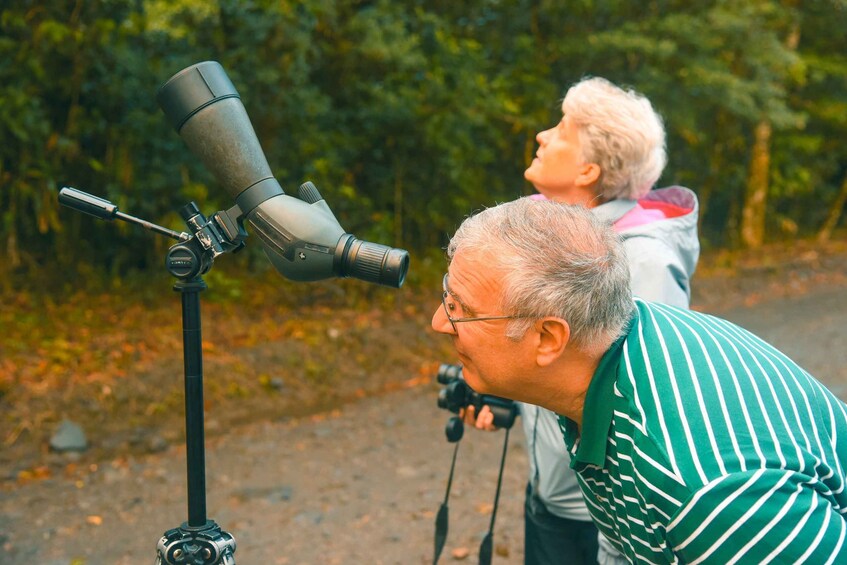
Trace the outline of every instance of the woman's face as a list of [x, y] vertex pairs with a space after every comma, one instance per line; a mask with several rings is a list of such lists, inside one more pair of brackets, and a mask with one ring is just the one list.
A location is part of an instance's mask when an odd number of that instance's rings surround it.
[[536, 137], [539, 147], [531, 164], [524, 173], [525, 178], [534, 185], [538, 192], [551, 200], [573, 204], [586, 204], [585, 200], [594, 198], [593, 193], [586, 193], [584, 173], [587, 165], [583, 157], [577, 127], [567, 115], [554, 127], [538, 133]]

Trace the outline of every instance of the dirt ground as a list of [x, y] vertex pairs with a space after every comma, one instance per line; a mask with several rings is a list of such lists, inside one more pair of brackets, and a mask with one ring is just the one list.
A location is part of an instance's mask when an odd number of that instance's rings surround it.
[[[336, 362], [366, 367], [362, 373], [383, 375], [378, 385], [366, 390], [352, 382], [342, 387], [346, 393], [323, 399], [309, 398], [309, 387], [298, 388], [285, 379], [275, 393], [280, 411], [299, 404], [301, 408], [272, 419], [263, 408], [250, 411], [251, 395], [229, 395], [232, 405], [207, 406], [206, 488], [209, 517], [237, 539], [237, 562], [266, 564], [431, 563], [435, 514], [443, 499], [452, 450], [443, 433], [449, 414], [436, 407], [437, 387], [432, 374], [439, 361], [450, 361], [449, 352], [434, 336], [413, 338], [425, 330], [424, 312], [409, 308], [404, 317], [375, 329], [364, 322], [357, 342], [368, 359], [353, 357]], [[91, 431], [93, 447], [80, 455], [47, 452], [42, 442], [20, 440], [4, 446], [0, 465], [0, 564], [95, 565], [154, 563], [158, 537], [186, 520], [185, 450], [168, 418], [168, 426], [138, 429], [102, 422], [102, 429]], [[842, 398], [847, 400], [847, 350], [843, 325], [847, 318], [847, 253], [842, 248], [825, 253], [797, 247], [770, 261], [755, 257], [723, 270], [719, 256], [695, 278], [693, 306], [740, 323], [785, 351]], [[450, 503], [450, 532], [441, 562], [476, 561], [477, 550], [490, 522], [504, 433], [486, 434], [469, 430], [461, 444]], [[517, 425], [511, 435], [495, 529], [495, 564], [523, 563], [522, 501], [527, 465], [522, 432]], [[247, 367], [260, 367], [274, 380], [276, 373], [264, 367], [290, 365], [293, 354], [308, 357], [305, 351], [288, 350], [282, 337], [225, 352]], [[209, 380], [228, 357], [213, 355], [205, 371]], [[405, 357], [394, 353], [399, 338], [413, 353]], [[178, 358], [164, 360], [165, 369], [181, 369]], [[332, 357], [332, 338], [320, 353]]]

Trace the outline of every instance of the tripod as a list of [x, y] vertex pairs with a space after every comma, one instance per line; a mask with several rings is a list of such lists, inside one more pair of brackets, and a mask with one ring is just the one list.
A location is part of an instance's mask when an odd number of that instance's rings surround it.
[[120, 212], [112, 203], [78, 190], [66, 187], [60, 191], [59, 200], [61, 204], [102, 219], [110, 220], [119, 219], [140, 225], [150, 230], [180, 241], [169, 249], [166, 260], [166, 269], [178, 279], [173, 289], [181, 294], [182, 307], [185, 399], [188, 520], [178, 527], [166, 531], [158, 542], [156, 565], [235, 565], [236, 540], [206, 516], [205, 453], [201, 324], [199, 294], [207, 287], [201, 276], [211, 268], [214, 258], [222, 253], [240, 250], [246, 233], [241, 226], [229, 221], [228, 212], [219, 212], [207, 220], [192, 201], [179, 211], [193, 233], [176, 232]]

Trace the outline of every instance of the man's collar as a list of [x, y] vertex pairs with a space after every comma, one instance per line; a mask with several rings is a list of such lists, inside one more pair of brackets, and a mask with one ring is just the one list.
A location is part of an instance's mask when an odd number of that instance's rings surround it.
[[[609, 430], [611, 425], [614, 407], [614, 389], [617, 377], [617, 368], [622, 352], [624, 342], [631, 330], [637, 323], [638, 314], [636, 310], [623, 333], [604, 354], [590, 382], [583, 409], [582, 427], [579, 433], [579, 442], [572, 454], [572, 463], [583, 463], [596, 465], [602, 467], [605, 462], [606, 450]], [[573, 445], [576, 438], [576, 423], [564, 417], [565, 432], [569, 445]]]

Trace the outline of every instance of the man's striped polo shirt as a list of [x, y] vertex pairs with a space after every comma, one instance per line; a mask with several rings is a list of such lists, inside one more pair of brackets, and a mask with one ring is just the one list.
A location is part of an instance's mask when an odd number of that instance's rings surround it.
[[726, 321], [703, 314], [636, 300], [636, 313], [626, 333], [604, 356], [587, 391], [581, 431], [571, 419], [559, 418], [588, 507], [600, 530], [633, 562], [666, 563], [847, 563], [847, 496], [844, 486], [847, 457], [847, 406], [790, 359], [754, 335]]

